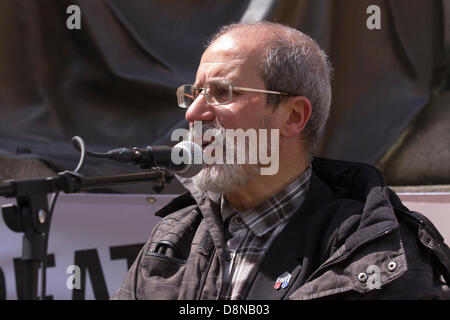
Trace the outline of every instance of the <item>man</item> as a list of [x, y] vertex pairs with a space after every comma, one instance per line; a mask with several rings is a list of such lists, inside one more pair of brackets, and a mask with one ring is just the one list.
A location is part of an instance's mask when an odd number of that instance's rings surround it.
[[[448, 287], [443, 281], [449, 281], [450, 250], [430, 221], [418, 213], [410, 212], [384, 183], [381, 174], [373, 167], [362, 164], [316, 158], [312, 161], [311, 152], [318, 142], [328, 116], [331, 98], [330, 69], [326, 56], [312, 39], [298, 31], [278, 24], [264, 22], [226, 26], [216, 35], [202, 56], [194, 85], [181, 86], [177, 93], [180, 106], [187, 107], [186, 118], [193, 128], [197, 120], [202, 122], [201, 142], [205, 154], [212, 143], [221, 140], [227, 145], [224, 153], [235, 159], [240, 151], [232, 147], [235, 139], [223, 139], [226, 129], [257, 129], [278, 130], [279, 140], [267, 145], [269, 154], [278, 153], [279, 165], [276, 174], [262, 175], [260, 169], [268, 166], [261, 162], [240, 164], [220, 163], [207, 164], [194, 179], [181, 179], [189, 192], [175, 199], [156, 214], [163, 218], [155, 228], [113, 299], [316, 299], [321, 298], [344, 299], [423, 299], [448, 297]], [[202, 134], [210, 128], [218, 133], [208, 140]], [[198, 139], [198, 132], [192, 131], [193, 140]], [[244, 152], [250, 154], [248, 145]]]

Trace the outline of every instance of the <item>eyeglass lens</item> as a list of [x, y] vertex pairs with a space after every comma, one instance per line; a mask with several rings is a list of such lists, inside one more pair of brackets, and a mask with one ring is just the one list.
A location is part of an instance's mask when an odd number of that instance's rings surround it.
[[[203, 90], [205, 94], [206, 102], [211, 105], [217, 105], [229, 103], [231, 100], [231, 86], [226, 84], [218, 83], [208, 83]], [[183, 108], [188, 108], [193, 102], [199, 94], [201, 89], [197, 88], [193, 85], [183, 85], [177, 90], [177, 94], [178, 102], [179, 106]]]
[[230, 86], [226, 84], [216, 83], [209, 83], [205, 86], [206, 98], [208, 103], [212, 105], [226, 104], [227, 103], [231, 101], [231, 88]]
[[180, 87], [179, 87], [177, 91], [177, 95], [178, 105], [183, 108], [188, 108], [196, 98], [195, 87], [192, 85], [184, 85]]

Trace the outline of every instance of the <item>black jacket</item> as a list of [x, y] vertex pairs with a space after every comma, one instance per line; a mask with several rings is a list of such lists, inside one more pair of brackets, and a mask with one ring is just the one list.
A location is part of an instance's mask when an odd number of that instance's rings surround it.
[[[310, 187], [304, 203], [271, 245], [247, 294], [248, 299], [450, 299], [450, 250], [439, 233], [430, 221], [421, 214], [409, 211], [401, 202], [395, 193], [384, 185], [384, 180], [379, 171], [373, 167], [364, 164], [315, 158], [312, 164], [313, 170]], [[130, 270], [122, 286], [112, 298], [117, 299], [216, 299], [223, 281], [222, 276], [224, 238], [218, 208], [218, 195], [193, 190], [175, 199], [157, 213], [162, 219], [155, 228]], [[291, 279], [287, 288], [274, 289], [275, 280], [285, 272], [291, 273]]]

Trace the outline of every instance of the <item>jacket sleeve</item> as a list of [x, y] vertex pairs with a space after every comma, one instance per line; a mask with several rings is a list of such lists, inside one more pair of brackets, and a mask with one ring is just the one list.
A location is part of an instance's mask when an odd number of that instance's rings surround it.
[[431, 249], [424, 246], [420, 238], [420, 231], [405, 224], [401, 222], [400, 229], [403, 245], [405, 250], [408, 268], [407, 272], [402, 276], [388, 284], [383, 290], [373, 290], [369, 292], [365, 298], [371, 299], [416, 300], [450, 300], [450, 295], [449, 286], [444, 280], [441, 266], [441, 262]]

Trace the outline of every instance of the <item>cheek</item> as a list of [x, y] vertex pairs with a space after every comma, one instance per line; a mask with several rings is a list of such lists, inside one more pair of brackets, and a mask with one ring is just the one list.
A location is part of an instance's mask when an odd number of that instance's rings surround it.
[[222, 126], [228, 129], [240, 128], [244, 129], [253, 128], [260, 128], [261, 118], [265, 117], [267, 111], [265, 105], [265, 99], [258, 96], [242, 96], [238, 101], [228, 106], [224, 106], [216, 109], [215, 114], [217, 119]]
[[236, 106], [232, 106], [228, 107], [223, 107], [215, 112], [216, 118], [220, 125], [227, 129], [231, 129], [240, 128], [247, 123], [248, 119], [245, 111], [240, 108], [236, 108]]
[[276, 129], [280, 129], [280, 131], [283, 127], [284, 121], [285, 116], [282, 111], [281, 108], [277, 107], [275, 108], [271, 106], [267, 106], [265, 111], [265, 115], [264, 119], [266, 124], [268, 128]]
[[260, 128], [261, 119], [265, 117], [266, 112], [265, 101], [261, 96], [249, 96], [245, 101], [240, 107], [236, 116], [237, 121], [241, 124], [240, 127], [244, 129], [253, 128], [257, 129]]

